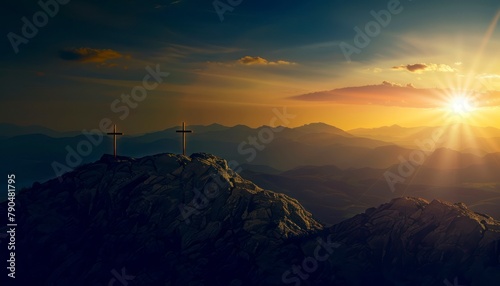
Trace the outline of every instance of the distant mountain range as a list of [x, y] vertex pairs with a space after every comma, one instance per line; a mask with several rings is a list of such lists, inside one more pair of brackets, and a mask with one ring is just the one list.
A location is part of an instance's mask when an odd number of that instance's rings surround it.
[[41, 126], [35, 125], [25, 126], [21, 126], [12, 124], [4, 123], [0, 123], [0, 136], [4, 138], [17, 136], [22, 135], [36, 134], [40, 134], [56, 138], [63, 137], [77, 136], [81, 133], [77, 131], [63, 132], [57, 131]]
[[[256, 168], [244, 170], [241, 174], [244, 178], [248, 179], [263, 187], [284, 193], [297, 199], [322, 222], [326, 224], [335, 224], [358, 213], [371, 206], [380, 204], [397, 196], [415, 196], [431, 200], [435, 199], [464, 202], [476, 211], [488, 214], [500, 220], [500, 175], [500, 154], [489, 154], [483, 164], [466, 166], [455, 169], [434, 168], [432, 164], [435, 159], [431, 157], [430, 164], [417, 168], [412, 176], [405, 178], [403, 182], [396, 184], [393, 192], [384, 175], [388, 171], [398, 175], [398, 164], [387, 169], [363, 168], [342, 169], [335, 166], [305, 166], [279, 173], [273, 173]], [[437, 153], [447, 153], [438, 151]]]
[[442, 131], [439, 137], [440, 141], [437, 147], [443, 148], [447, 148], [459, 151], [481, 155], [488, 153], [500, 152], [500, 129], [489, 127], [478, 127], [459, 123], [441, 127], [421, 127], [407, 128], [396, 125], [370, 129], [364, 128], [355, 129], [347, 131], [352, 135], [390, 142], [401, 146], [405, 146], [411, 148], [416, 148], [416, 141], [422, 141], [434, 137], [437, 131]]
[[[242, 125], [228, 127], [217, 124], [205, 126], [195, 125], [187, 127], [195, 132], [188, 135], [187, 153], [198, 152], [208, 152], [227, 159], [233, 169], [239, 172], [245, 169], [253, 170], [259, 166], [267, 168], [270, 173], [282, 172], [303, 166], [316, 166], [333, 165], [343, 169], [359, 169], [363, 168], [386, 169], [400, 163], [400, 157], [409, 158], [413, 151], [420, 148], [413, 143], [409, 145], [403, 142], [427, 141], [436, 133], [436, 128], [405, 128], [397, 126], [385, 127], [377, 129], [360, 129], [347, 132], [335, 127], [322, 123], [314, 123], [294, 128], [262, 126], [258, 128], [252, 128]], [[91, 146], [91, 153], [84, 156], [70, 156], [71, 161], [82, 161], [72, 166], [66, 159], [71, 149], [76, 155], [80, 142], [90, 142], [87, 137], [81, 134], [75, 136], [73, 132], [61, 133], [37, 126], [19, 127], [3, 124], [0, 130], [5, 130], [0, 135], [0, 157], [10, 164], [1, 164], [0, 169], [1, 173], [19, 173], [19, 187], [29, 186], [36, 181], [43, 181], [56, 176], [52, 163], [57, 162], [71, 169], [75, 166], [96, 161], [104, 154], [112, 154], [112, 138], [104, 136], [100, 144]], [[425, 168], [446, 170], [480, 165], [496, 167], [496, 155], [489, 155], [495, 150], [499, 149], [494, 137], [476, 137], [490, 132], [495, 136], [498, 130], [490, 128], [471, 128], [475, 133], [468, 136], [462, 143], [461, 153], [446, 145], [455, 145], [468, 129], [464, 126], [452, 126], [445, 130], [459, 130], [460, 133], [444, 132], [443, 139], [436, 147], [444, 146], [431, 156], [425, 158]], [[180, 127], [173, 127], [165, 130], [136, 136], [123, 136], [118, 139], [118, 154], [137, 157], [166, 152], [179, 153], [181, 149], [181, 138], [175, 131]], [[390, 134], [395, 142], [384, 141]], [[456, 138], [452, 134], [463, 134]], [[31, 131], [37, 134], [24, 134]]]

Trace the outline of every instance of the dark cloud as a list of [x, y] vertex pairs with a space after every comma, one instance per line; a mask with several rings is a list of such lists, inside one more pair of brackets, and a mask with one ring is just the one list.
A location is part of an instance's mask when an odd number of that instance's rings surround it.
[[448, 65], [444, 64], [434, 64], [418, 63], [416, 64], [411, 64], [396, 66], [392, 67], [392, 69], [397, 70], [405, 70], [411, 72], [420, 73], [426, 71], [430, 71], [449, 72], [453, 72], [457, 70], [453, 68]]
[[417, 72], [415, 71], [425, 70], [428, 66], [425, 64], [407, 64], [409, 65], [405, 65], [397, 66], [393, 67], [393, 69], [402, 70], [400, 69], [405, 70], [405, 69], [411, 72]]
[[87, 48], [83, 47], [81, 48], [76, 48], [66, 49], [59, 51], [59, 57], [64, 60], [71, 61], [85, 62], [98, 63], [103, 63], [111, 60], [121, 58], [126, 56], [116, 51], [109, 49], [99, 49]]

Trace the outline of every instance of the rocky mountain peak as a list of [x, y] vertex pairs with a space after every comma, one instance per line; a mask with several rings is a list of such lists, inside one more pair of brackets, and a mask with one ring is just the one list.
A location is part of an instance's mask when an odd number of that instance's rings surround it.
[[[59, 276], [47, 277], [47, 281], [56, 281], [61, 285], [75, 285], [74, 269], [80, 269], [77, 278], [85, 285], [99, 285], [106, 277], [117, 262], [127, 265], [137, 273], [150, 273], [136, 278], [143, 285], [149, 285], [151, 270], [162, 281], [176, 280], [181, 285], [193, 278], [187, 274], [194, 265], [225, 265], [232, 274], [250, 275], [246, 269], [264, 269], [267, 261], [255, 261], [256, 257], [264, 256], [274, 252], [276, 247], [291, 237], [302, 236], [323, 228], [296, 200], [285, 195], [262, 189], [241, 177], [229, 168], [226, 161], [213, 155], [202, 153], [197, 153], [190, 156], [163, 154], [141, 158], [114, 157], [106, 155], [96, 162], [82, 166], [58, 179], [52, 180], [21, 192], [18, 197], [20, 208], [17, 212], [25, 214], [19, 221], [24, 238], [19, 243], [21, 256], [33, 258], [33, 252], [38, 257], [52, 257], [48, 263], [41, 263], [36, 259], [26, 260], [26, 269], [32, 269], [41, 276], [45, 273], [55, 273], [50, 269], [57, 265]], [[180, 263], [171, 264], [172, 257], [184, 257]], [[132, 257], [124, 258], [123, 253], [135, 253]], [[159, 266], [171, 269], [155, 272]]]
[[134, 279], [129, 285], [422, 285], [442, 285], [444, 279], [456, 279], [465, 285], [496, 285], [500, 278], [500, 223], [489, 216], [471, 211], [464, 204], [408, 197], [398, 198], [328, 228], [321, 225], [296, 200], [285, 195], [262, 189], [231, 170], [225, 160], [210, 154], [197, 153], [190, 156], [163, 154], [138, 158], [104, 156], [96, 162], [82, 166], [61, 177], [20, 192], [17, 198], [19, 218], [17, 238], [19, 269], [29, 269], [31, 273], [20, 273], [18, 281], [22, 284], [65, 285], [109, 285], [116, 274], [125, 271]]
[[[95, 201], [97, 195], [111, 198], [109, 207], [112, 209], [127, 204], [127, 211], [148, 215], [151, 211], [142, 207], [146, 205], [157, 206], [159, 211], [177, 221], [180, 227], [185, 223], [203, 228], [212, 221], [223, 222], [235, 216], [243, 222], [244, 229], [250, 232], [259, 232], [261, 227], [266, 227], [278, 237], [303, 234], [305, 232], [318, 229], [322, 226], [312, 218], [310, 213], [304, 210], [296, 200], [285, 195], [263, 190], [251, 182], [244, 179], [228, 167], [226, 160], [207, 153], [196, 153], [189, 156], [170, 154], [163, 154], [136, 159], [127, 157], [118, 157], [116, 161], [111, 155], [104, 155], [98, 162], [83, 166], [74, 172], [64, 175], [62, 179], [63, 184], [72, 186], [67, 190], [80, 198], [87, 198], [91, 195]], [[30, 190], [38, 195], [51, 192], [51, 187], [57, 187], [53, 181], [40, 186], [41, 190]], [[89, 204], [89, 212], [96, 205]], [[169, 206], [169, 209], [162, 209], [162, 206]], [[174, 224], [169, 227], [178, 226]]]

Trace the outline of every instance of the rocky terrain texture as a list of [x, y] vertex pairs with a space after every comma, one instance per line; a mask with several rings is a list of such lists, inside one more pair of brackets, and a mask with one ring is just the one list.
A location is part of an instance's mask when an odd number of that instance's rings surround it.
[[[360, 267], [372, 270], [359, 277], [352, 275], [345, 277], [349, 282], [358, 281], [353, 285], [371, 285], [365, 277], [370, 277], [387, 285], [449, 285], [453, 285], [455, 279], [462, 285], [497, 285], [500, 281], [500, 222], [487, 215], [472, 212], [464, 204], [443, 202], [436, 200], [430, 202], [417, 198], [398, 198], [377, 208], [370, 208], [366, 212], [334, 226], [328, 230], [333, 236], [333, 240], [342, 241], [346, 246], [346, 254], [333, 256], [340, 268], [338, 272], [349, 273], [350, 269]], [[355, 270], [353, 274], [359, 275]]]
[[285, 195], [262, 189], [233, 172], [224, 160], [209, 154], [199, 153], [189, 156], [163, 154], [136, 159], [124, 157], [115, 158], [105, 155], [97, 162], [83, 166], [61, 177], [22, 191], [17, 197], [17, 274], [16, 285], [111, 285], [440, 285], [453, 285], [455, 279], [462, 285], [497, 285], [500, 280], [500, 223], [489, 216], [472, 212], [465, 205], [436, 201], [429, 202], [418, 198], [399, 198], [328, 228], [317, 222], [296, 200]]

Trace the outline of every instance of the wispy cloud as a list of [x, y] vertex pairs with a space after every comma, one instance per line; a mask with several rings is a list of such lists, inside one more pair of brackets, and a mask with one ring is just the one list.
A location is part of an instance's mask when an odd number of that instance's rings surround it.
[[419, 73], [431, 71], [444, 72], [455, 72], [456, 70], [457, 69], [451, 67], [451, 66], [445, 64], [423, 63], [415, 63], [417, 64], [413, 64], [401, 65], [392, 67], [393, 70], [404, 70], [415, 73]]
[[500, 79], [500, 74], [485, 73], [477, 75], [477, 78], [482, 79]]
[[191, 62], [197, 59], [202, 59], [210, 56], [217, 55], [215, 56], [225, 55], [238, 52], [241, 52], [241, 49], [232, 47], [228, 47], [211, 45], [189, 46], [190, 45], [175, 44], [171, 43], [173, 44], [169, 44], [157, 54], [154, 60], [159, 61], [186, 60]]
[[164, 4], [158, 4], [153, 7], [156, 9], [164, 9], [168, 7], [170, 5], [175, 5], [180, 3], [184, 1], [181, 0], [175, 0], [166, 5]]
[[290, 61], [282, 60], [270, 61], [262, 57], [258, 56], [245, 56], [236, 60], [220, 62], [213, 62], [209, 61], [207, 64], [226, 67], [228, 68], [233, 67], [258, 66], [293, 66], [298, 64]]
[[367, 68], [362, 71], [378, 74], [376, 73], [380, 73], [384, 70], [383, 69], [375, 67], [376, 68]]

